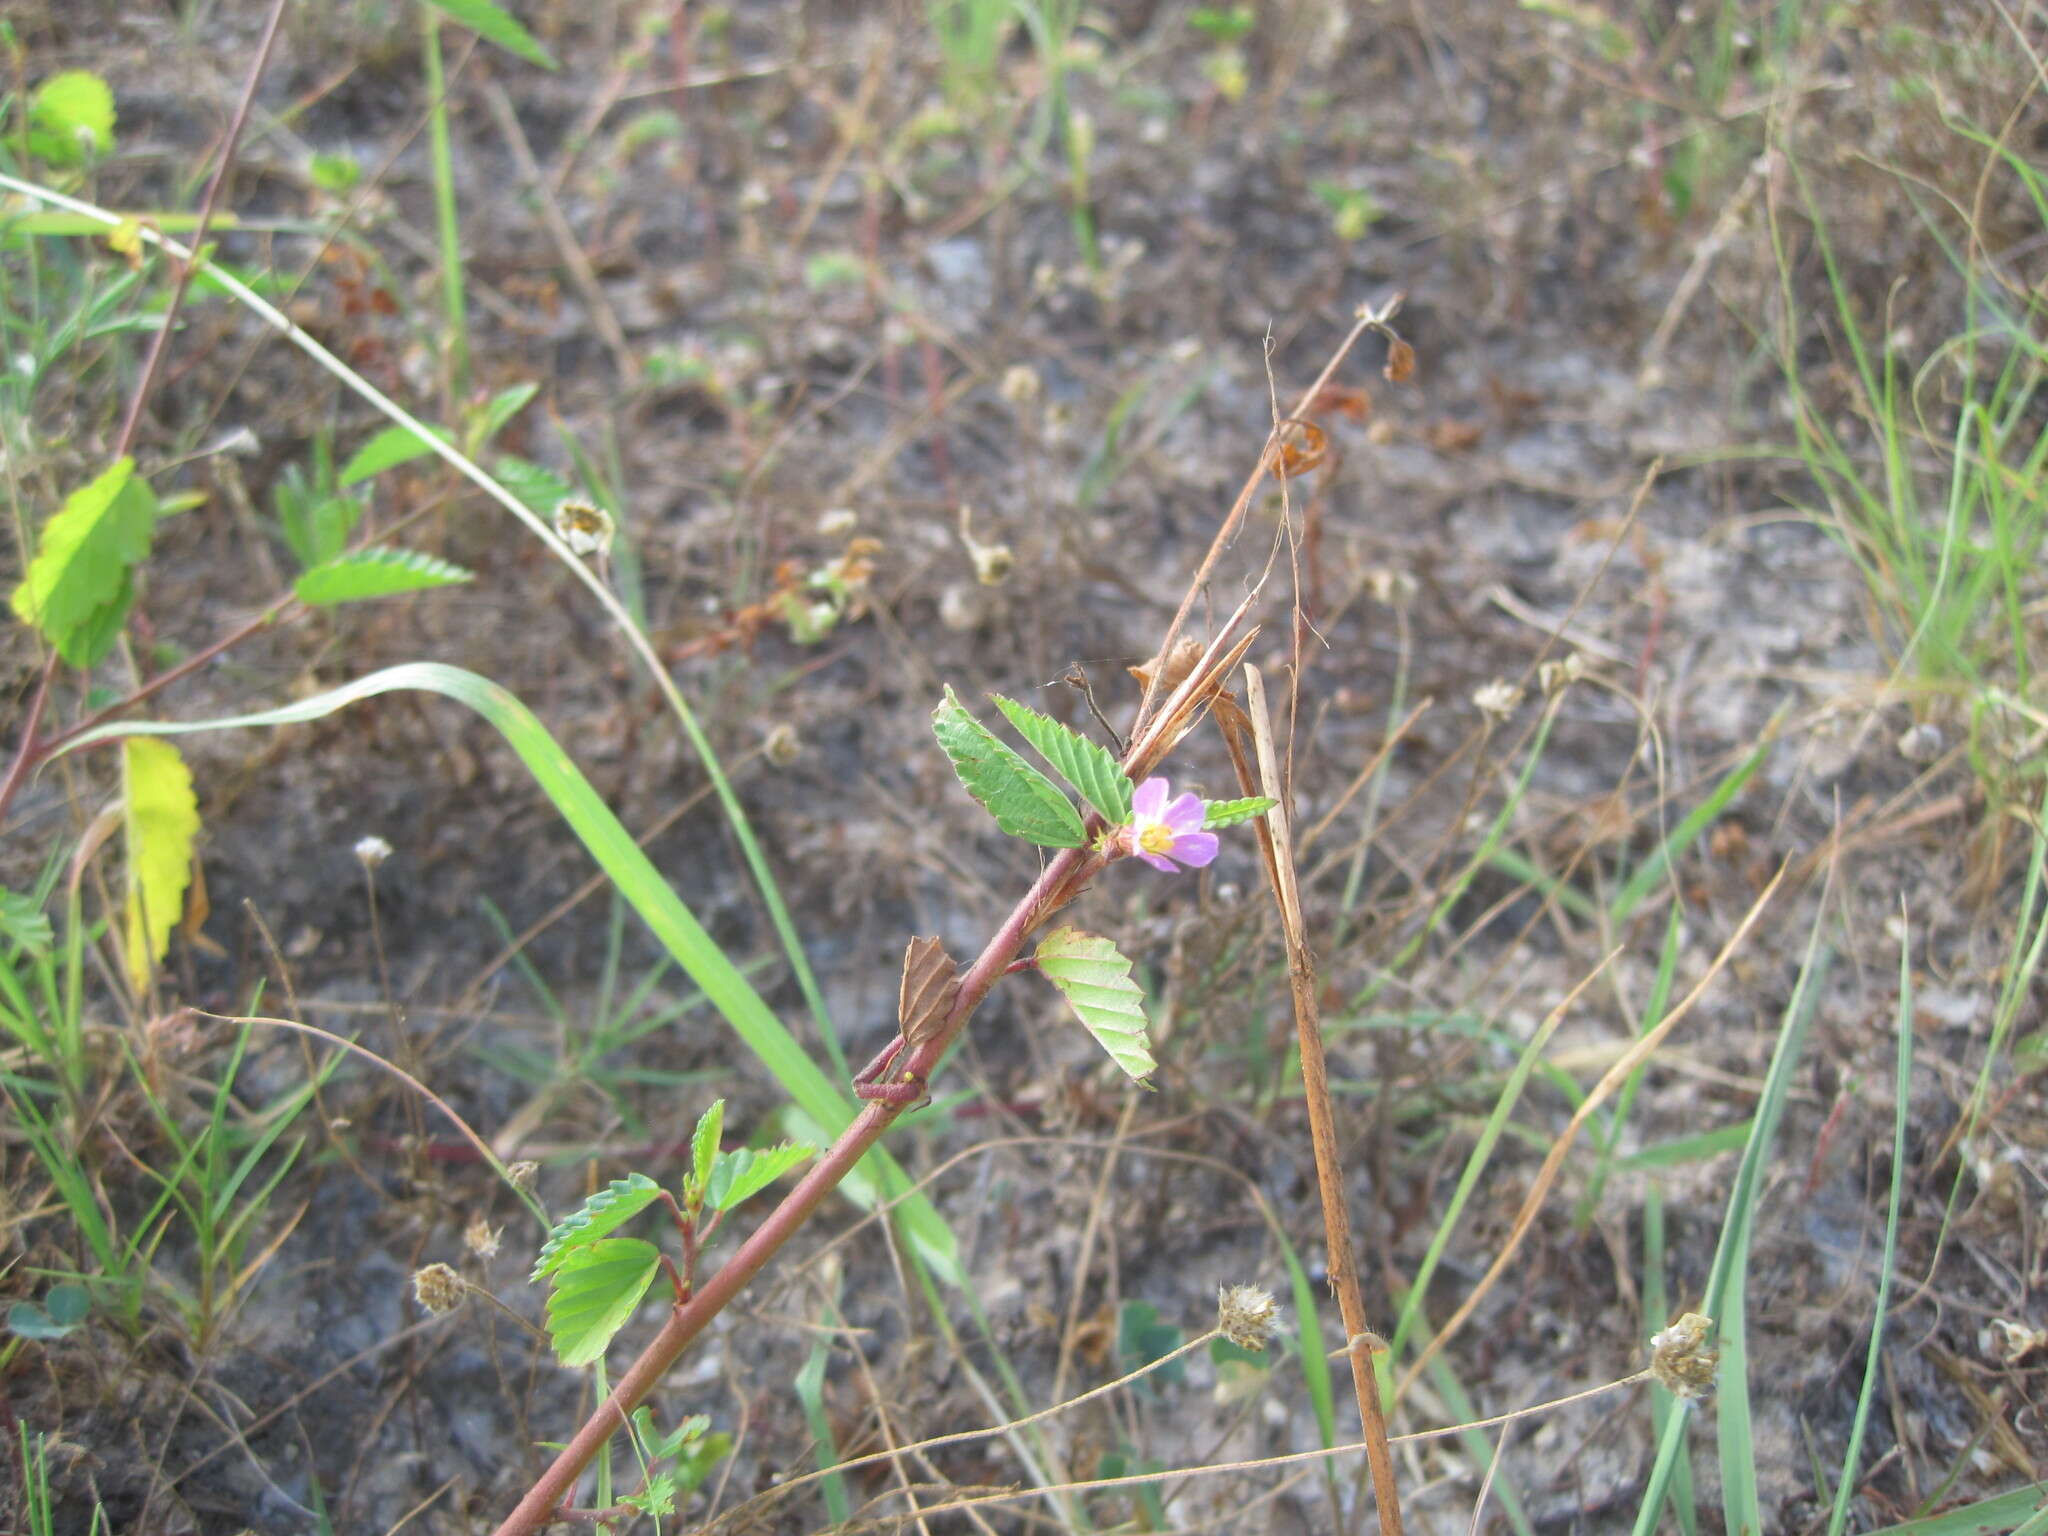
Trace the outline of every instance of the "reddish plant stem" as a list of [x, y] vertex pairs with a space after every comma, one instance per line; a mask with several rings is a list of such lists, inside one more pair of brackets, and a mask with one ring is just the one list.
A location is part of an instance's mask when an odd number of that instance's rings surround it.
[[39, 764], [44, 754], [38, 751], [36, 735], [59, 660], [57, 652], [52, 650], [46, 659], [24, 723], [21, 738], [4, 779], [0, 781], [0, 822], [4, 822], [6, 811], [29, 771]]
[[22, 741], [4, 782], [0, 782], [0, 821], [26, 776], [61, 751], [67, 743], [143, 702], [174, 683], [196, 671], [258, 631], [277, 622], [292, 605], [289, 599], [272, 605], [242, 625], [141, 686], [126, 697], [108, 705], [74, 725], [41, 741], [34, 738], [46, 693], [59, 658], [52, 652], [26, 724]]
[[[525, 1536], [558, 1517], [578, 1480], [612, 1434], [620, 1428], [702, 1330], [752, 1280], [882, 1136], [907, 1105], [873, 1101], [863, 1109], [797, 1185], [719, 1270], [683, 1305], [674, 1308], [655, 1337], [497, 1530], [496, 1536]], [[942, 1029], [903, 1059], [903, 1069], [928, 1080], [948, 1048], [1005, 971], [1034, 928], [1076, 896], [1105, 860], [1085, 847], [1057, 853], [961, 978], [957, 1000]]]
[[[191, 243], [194, 262], [181, 263], [161, 325], [153, 335], [143, 371], [130, 400], [110, 458], [117, 461], [128, 454], [139, 427], [140, 418], [157, 378], [197, 261], [202, 258], [205, 238], [262, 76], [275, 45], [285, 7], [285, 0], [273, 0], [245, 86], [222, 144], [220, 156], [204, 192]], [[29, 772], [47, 758], [54, 744], [37, 742], [36, 731], [59, 658], [53, 653], [47, 660], [16, 754], [0, 787], [0, 820]]]
[[179, 264], [176, 281], [161, 326], [154, 334], [141, 377], [128, 407], [112, 457], [117, 460], [127, 453], [139, 427], [140, 417], [160, 370], [177, 317], [197, 263], [204, 259], [204, 244], [214, 212], [277, 37], [285, 7], [285, 0], [273, 0], [242, 95], [222, 144], [220, 156], [203, 195], [191, 243], [194, 260]]

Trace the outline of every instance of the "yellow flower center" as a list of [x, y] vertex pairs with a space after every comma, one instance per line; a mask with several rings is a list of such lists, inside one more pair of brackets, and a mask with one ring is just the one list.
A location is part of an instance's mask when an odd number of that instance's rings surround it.
[[1162, 822], [1156, 822], [1143, 827], [1137, 838], [1140, 851], [1161, 855], [1170, 853], [1174, 845], [1175, 839], [1172, 829]]

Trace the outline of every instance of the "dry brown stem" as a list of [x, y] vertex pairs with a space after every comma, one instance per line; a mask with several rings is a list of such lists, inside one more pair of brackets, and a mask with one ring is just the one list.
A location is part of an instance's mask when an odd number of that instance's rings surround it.
[[1225, 732], [1244, 793], [1269, 795], [1276, 803], [1266, 816], [1255, 821], [1261, 853], [1281, 920], [1286, 948], [1303, 1083], [1325, 1226], [1329, 1283], [1340, 1309], [1382, 1536], [1399, 1536], [1403, 1528], [1374, 1357], [1384, 1345], [1369, 1327], [1355, 1261], [1339, 1148], [1322, 1039], [1314, 957], [1307, 938], [1292, 855], [1287, 799], [1275, 753], [1262, 676], [1256, 666], [1245, 666], [1248, 705], [1259, 776], [1255, 783], [1234, 729]]

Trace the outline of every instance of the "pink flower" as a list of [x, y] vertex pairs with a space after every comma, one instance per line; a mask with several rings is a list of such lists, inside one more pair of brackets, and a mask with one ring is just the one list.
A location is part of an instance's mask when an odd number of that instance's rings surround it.
[[1164, 873], [1178, 873], [1182, 864], [1192, 867], [1207, 866], [1217, 855], [1219, 843], [1215, 834], [1201, 830], [1206, 815], [1199, 797], [1189, 792], [1169, 802], [1170, 786], [1166, 779], [1154, 776], [1138, 786], [1133, 797], [1133, 818], [1129, 828], [1130, 851]]

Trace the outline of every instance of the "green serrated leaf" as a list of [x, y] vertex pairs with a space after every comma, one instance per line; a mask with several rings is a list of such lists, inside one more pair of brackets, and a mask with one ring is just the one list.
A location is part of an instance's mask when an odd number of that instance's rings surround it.
[[1142, 990], [1131, 977], [1131, 962], [1119, 952], [1111, 940], [1064, 925], [1048, 934], [1036, 948], [1037, 966], [1062, 993], [1077, 1016], [1114, 1060], [1133, 1080], [1141, 1081], [1157, 1067], [1148, 1045]]
[[508, 491], [531, 510], [542, 516], [550, 515], [559, 504], [575, 495], [574, 487], [559, 475], [531, 461], [511, 455], [502, 455], [495, 465], [496, 477]]
[[28, 571], [11, 596], [11, 608], [19, 620], [36, 626], [69, 664], [82, 667], [95, 664], [112, 644], [131, 597], [130, 569], [147, 556], [156, 520], [157, 500], [147, 482], [134, 474], [134, 459], [123, 458], [94, 480], [72, 493], [44, 526]]
[[558, 68], [557, 62], [514, 17], [490, 0], [426, 0], [432, 7], [491, 42], [545, 69], [554, 70]]
[[708, 1186], [707, 1204], [716, 1211], [733, 1209], [815, 1154], [816, 1147], [796, 1142], [785, 1142], [773, 1147], [762, 1149], [740, 1149], [717, 1157]]
[[624, 1496], [622, 1502], [656, 1519], [671, 1515], [675, 1510], [678, 1478], [674, 1469], [664, 1469], [650, 1473], [644, 1485], [639, 1491]]
[[[371, 478], [379, 473], [433, 452], [428, 440], [406, 427], [390, 426], [378, 432], [358, 449], [340, 473], [336, 484], [345, 488]], [[452, 444], [452, 436], [437, 428], [430, 428], [441, 440]]]
[[123, 822], [127, 857], [124, 902], [125, 955], [129, 977], [139, 994], [146, 990], [152, 969], [167, 951], [170, 933], [182, 916], [200, 818], [191, 774], [178, 750], [168, 741], [136, 736], [123, 742], [124, 799]]
[[49, 77], [35, 92], [28, 111], [29, 149], [51, 165], [74, 166], [102, 157], [114, 147], [115, 102], [106, 80], [87, 70], [70, 70]]
[[1003, 831], [1044, 847], [1071, 848], [1083, 845], [1084, 823], [1072, 804], [1050, 779], [1035, 769], [971, 717], [948, 688], [945, 700], [933, 712], [933, 730], [967, 792], [990, 812]]
[[641, 1240], [611, 1238], [575, 1250], [558, 1266], [546, 1308], [546, 1323], [549, 1336], [563, 1365], [577, 1367], [599, 1359], [615, 1334], [630, 1319], [659, 1267], [660, 1253], [652, 1244]]
[[1048, 716], [996, 694], [991, 698], [1013, 726], [1081, 795], [1112, 826], [1130, 822], [1134, 787], [1110, 751]]
[[1269, 797], [1255, 796], [1222, 801], [1204, 801], [1204, 830], [1213, 830], [1229, 827], [1255, 818], [1269, 811], [1277, 802]]
[[709, 1187], [722, 1136], [725, 1101], [721, 1098], [713, 1102], [700, 1118], [693, 1133], [691, 1190], [693, 1203], [700, 1203]]
[[463, 583], [473, 579], [473, 573], [444, 560], [417, 551], [381, 547], [338, 557], [304, 572], [294, 583], [294, 594], [309, 606], [320, 607]]
[[578, 1210], [558, 1221], [538, 1256], [528, 1281], [535, 1282], [560, 1268], [572, 1254], [595, 1243], [630, 1220], [659, 1198], [660, 1186], [648, 1176], [633, 1172], [591, 1195]]

